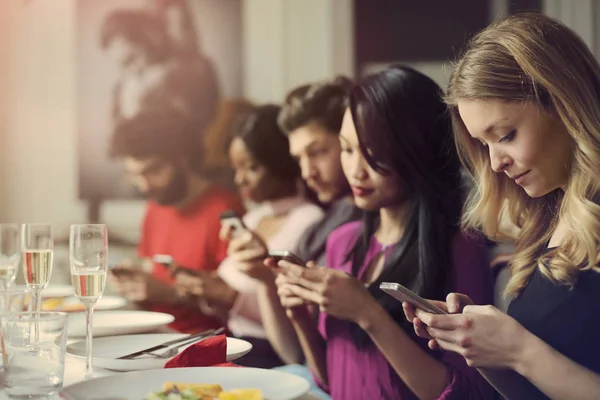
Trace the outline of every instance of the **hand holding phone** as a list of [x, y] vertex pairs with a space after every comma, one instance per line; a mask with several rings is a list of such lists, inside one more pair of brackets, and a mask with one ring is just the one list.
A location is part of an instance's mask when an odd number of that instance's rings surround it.
[[270, 250], [268, 253], [268, 257], [274, 259], [277, 264], [280, 260], [285, 260], [297, 265], [301, 266], [305, 266], [307, 264], [300, 257], [290, 251], [284, 250]]
[[117, 278], [132, 278], [141, 274], [144, 272], [140, 260], [134, 260], [126, 259], [116, 264], [114, 264], [109, 267], [110, 274]]
[[[240, 235], [243, 231], [247, 229], [240, 215], [233, 210], [229, 210], [224, 212], [220, 214], [220, 219], [222, 227], [228, 229], [230, 236], [234, 238]], [[221, 232], [223, 232], [223, 228]]]
[[380, 289], [400, 301], [407, 302], [413, 306], [424, 311], [434, 314], [448, 314], [448, 312], [436, 306], [429, 301], [424, 299], [405, 287], [397, 283], [389, 282], [384, 282], [380, 284]]
[[116, 277], [117, 278], [125, 278], [132, 277], [141, 273], [141, 270], [138, 268], [123, 266], [114, 266], [114, 267], [110, 269], [110, 273]]

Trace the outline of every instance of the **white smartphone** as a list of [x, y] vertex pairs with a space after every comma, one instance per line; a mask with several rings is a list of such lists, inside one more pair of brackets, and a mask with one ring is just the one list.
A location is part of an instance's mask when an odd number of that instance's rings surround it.
[[448, 314], [447, 312], [424, 299], [400, 284], [391, 282], [384, 282], [380, 284], [380, 289], [400, 301], [405, 301], [417, 308], [433, 314]]
[[276, 262], [283, 259], [297, 265], [304, 266], [306, 263], [298, 256], [290, 251], [284, 250], [271, 250], [267, 253], [269, 257], [275, 259]]
[[229, 226], [233, 232], [233, 237], [235, 237], [242, 233], [246, 228], [241, 216], [234, 211], [230, 210], [221, 213], [220, 218], [221, 224]]
[[173, 264], [173, 257], [169, 255], [163, 254], [155, 254], [152, 258], [153, 261], [159, 264], [169, 267]]

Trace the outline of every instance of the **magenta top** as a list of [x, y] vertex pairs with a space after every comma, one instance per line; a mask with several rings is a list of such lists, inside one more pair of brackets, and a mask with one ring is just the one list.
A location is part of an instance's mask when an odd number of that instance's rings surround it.
[[[367, 399], [371, 400], [400, 399], [413, 399], [417, 398], [405, 384], [375, 345], [371, 343], [367, 347], [360, 349], [354, 344], [350, 331], [351, 323], [322, 313], [319, 319], [319, 330], [326, 342], [327, 371], [329, 383], [328, 387], [316, 382], [325, 390], [329, 392], [334, 400]], [[485, 244], [482, 239], [462, 235], [458, 235], [454, 242], [453, 255], [453, 264], [451, 270], [451, 291], [468, 294], [476, 304], [490, 304], [493, 298], [492, 282]], [[445, 389], [439, 398], [444, 400], [455, 399], [467, 400], [472, 399], [493, 399], [493, 390], [476, 370], [468, 366], [462, 357], [452, 352], [431, 351], [427, 346], [427, 341], [417, 337], [412, 330], [410, 335], [420, 346], [448, 366], [449, 378]], [[331, 234], [327, 242], [326, 253], [327, 266], [352, 274], [352, 262], [345, 262], [347, 253], [357, 238], [360, 222], [351, 222], [340, 227]], [[373, 238], [358, 277], [360, 279], [371, 262], [384, 248]]]

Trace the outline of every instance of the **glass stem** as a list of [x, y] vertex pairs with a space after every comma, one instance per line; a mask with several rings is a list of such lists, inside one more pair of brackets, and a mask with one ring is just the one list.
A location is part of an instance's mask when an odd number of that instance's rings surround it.
[[94, 305], [92, 304], [85, 304], [86, 310], [86, 367], [85, 378], [87, 379], [93, 377], [92, 352], [92, 335], [93, 337], [92, 328], [92, 321], [93, 317]]
[[6, 291], [5, 294], [5, 298], [1, 300], [3, 301], [3, 306], [1, 312], [6, 313], [10, 312], [10, 304], [9, 306], [10, 299], [10, 295], [7, 290], [8, 289], [8, 285], [7, 284], [4, 280], [0, 280], [0, 289]]
[[36, 346], [39, 342], [39, 314], [41, 310], [41, 293], [40, 289], [34, 289], [33, 291], [32, 289], [32, 294], [34, 302], [34, 314], [35, 312], [34, 319], [34, 335]]

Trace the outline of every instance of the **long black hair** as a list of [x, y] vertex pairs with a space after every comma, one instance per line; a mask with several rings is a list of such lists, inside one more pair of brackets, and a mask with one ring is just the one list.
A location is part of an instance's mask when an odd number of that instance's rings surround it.
[[[352, 88], [350, 99], [350, 109], [357, 132], [361, 150], [368, 164], [376, 171], [383, 174], [393, 171], [397, 174], [406, 207], [403, 238], [388, 252], [382, 272], [376, 281], [369, 285], [368, 290], [398, 323], [406, 329], [412, 329], [405, 321], [400, 303], [379, 289], [380, 283], [385, 281], [398, 282], [425, 298], [442, 299], [448, 289], [449, 271], [452, 261], [452, 241], [458, 229], [462, 205], [460, 164], [452, 139], [451, 122], [442, 98], [442, 89], [428, 77], [410, 68], [402, 66], [394, 66], [362, 79]], [[364, 262], [370, 242], [378, 225], [379, 215], [377, 211], [365, 212], [361, 233], [348, 254], [355, 277]], [[368, 335], [357, 326], [353, 326], [353, 336], [359, 345], [369, 343]]]

